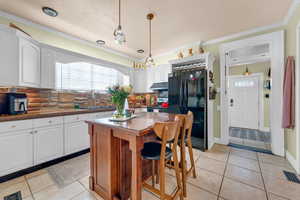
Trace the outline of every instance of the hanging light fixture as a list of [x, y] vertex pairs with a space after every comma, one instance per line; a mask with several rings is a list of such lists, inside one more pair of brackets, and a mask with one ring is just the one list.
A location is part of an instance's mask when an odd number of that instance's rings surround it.
[[119, 4], [119, 11], [118, 15], [119, 14], [118, 18], [119, 22], [118, 20], [118, 26], [115, 30], [113, 34], [114, 35], [114, 39], [116, 43], [121, 45], [122, 44], [126, 42], [126, 40], [124, 32], [122, 31], [121, 22], [121, 0], [118, 0]]
[[149, 21], [149, 56], [146, 58], [145, 63], [146, 66], [149, 67], [155, 66], [154, 59], [152, 58], [151, 45], [151, 41], [152, 43], [151, 38], [152, 40], [151, 35], [151, 22], [154, 17], [154, 14], [153, 13], [149, 13], [147, 16], [147, 18]]
[[251, 75], [251, 71], [250, 73], [248, 67], [246, 64], [246, 69], [244, 73], [245, 76]]

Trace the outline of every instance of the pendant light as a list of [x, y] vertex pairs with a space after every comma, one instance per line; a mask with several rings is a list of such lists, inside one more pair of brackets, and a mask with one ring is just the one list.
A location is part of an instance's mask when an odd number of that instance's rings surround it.
[[246, 76], [252, 75], [251, 74], [251, 72], [249, 70], [247, 65], [246, 64], [246, 69], [244, 73], [242, 74]]
[[113, 34], [114, 35], [114, 39], [116, 43], [121, 45], [126, 42], [126, 40], [124, 32], [122, 31], [121, 22], [121, 0], [118, 0], [119, 5], [118, 9], [119, 7], [119, 11], [118, 15], [119, 14], [118, 18], [119, 22], [118, 20], [118, 26], [115, 30]]
[[155, 66], [154, 59], [152, 58], [151, 45], [151, 41], [152, 43], [151, 38], [152, 40], [151, 35], [151, 22], [154, 17], [154, 14], [153, 13], [149, 13], [147, 16], [147, 18], [149, 21], [149, 55], [146, 59], [145, 61], [145, 65], [148, 67], [152, 67]]

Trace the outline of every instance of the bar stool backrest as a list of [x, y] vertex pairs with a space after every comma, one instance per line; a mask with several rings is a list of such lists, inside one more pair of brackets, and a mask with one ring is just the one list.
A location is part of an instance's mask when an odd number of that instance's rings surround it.
[[185, 117], [184, 128], [186, 132], [187, 130], [187, 137], [191, 137], [191, 133], [194, 119], [193, 113], [190, 111], [188, 111], [187, 115]]
[[172, 122], [159, 122], [155, 123], [154, 128], [153, 128], [156, 135], [164, 142], [170, 141], [178, 137], [179, 132], [179, 128], [181, 121], [177, 116], [175, 116], [175, 120]]

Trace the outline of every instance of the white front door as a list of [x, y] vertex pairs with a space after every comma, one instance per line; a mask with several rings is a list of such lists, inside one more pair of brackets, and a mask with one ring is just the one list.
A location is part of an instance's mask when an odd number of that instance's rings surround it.
[[260, 82], [260, 77], [255, 75], [249, 76], [229, 76], [229, 111], [230, 127], [238, 127], [252, 129], [259, 129], [259, 106], [260, 108], [259, 102], [260, 94], [259, 96]]

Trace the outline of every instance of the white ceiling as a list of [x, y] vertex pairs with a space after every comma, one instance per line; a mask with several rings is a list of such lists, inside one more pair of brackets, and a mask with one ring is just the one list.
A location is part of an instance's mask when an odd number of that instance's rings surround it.
[[[114, 29], [117, 25], [117, 0], [0, 0], [0, 9], [12, 14], [55, 29], [92, 42], [101, 39], [106, 41], [106, 46], [115, 50], [137, 57], [145, 57], [148, 51], [148, 23], [146, 19], [146, 14], [153, 11], [156, 15], [153, 21], [153, 54], [156, 55], [166, 52], [178, 47], [200, 41], [205, 41], [263, 26], [274, 24], [280, 22], [285, 17], [293, 0], [122, 0], [122, 25], [127, 37], [127, 43], [121, 46], [114, 43], [112, 34]], [[59, 13], [58, 17], [54, 18], [44, 15], [41, 10], [41, 6], [48, 6], [56, 9]], [[137, 54], [136, 50], [141, 48], [146, 50], [144, 55]]]

